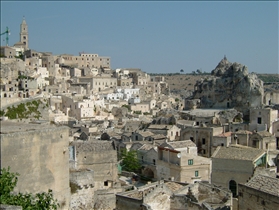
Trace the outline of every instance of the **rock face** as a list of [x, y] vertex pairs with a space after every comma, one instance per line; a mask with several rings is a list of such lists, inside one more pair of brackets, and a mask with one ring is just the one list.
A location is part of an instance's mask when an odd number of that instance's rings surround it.
[[1, 58], [0, 72], [0, 76], [2, 79], [7, 78], [5, 79], [10, 80], [17, 79], [19, 70], [20, 71], [24, 71], [25, 69], [24, 61], [23, 61], [19, 59], [9, 59]]
[[230, 63], [225, 56], [219, 63], [216, 67], [211, 73], [211, 76], [206, 79], [202, 79], [198, 81], [195, 86], [195, 90], [193, 95], [193, 99], [200, 99], [200, 108], [235, 108], [240, 111], [246, 110], [250, 107], [261, 107], [263, 103], [264, 90], [263, 86], [263, 82], [258, 78], [256, 74], [249, 74], [247, 66], [237, 63]]

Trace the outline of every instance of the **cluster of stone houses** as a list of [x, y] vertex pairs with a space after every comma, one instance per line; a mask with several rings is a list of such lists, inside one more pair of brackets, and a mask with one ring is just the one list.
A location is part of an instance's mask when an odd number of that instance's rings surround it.
[[[213, 78], [196, 82], [194, 95], [186, 99], [171, 93], [163, 76], [151, 76], [139, 69], [110, 69], [110, 57], [100, 57], [96, 54], [82, 53], [78, 56], [43, 53], [28, 49], [28, 33], [25, 19], [21, 26], [21, 42], [13, 47], [24, 46], [24, 60], [7, 56], [1, 46], [1, 53], [7, 57], [1, 59], [1, 111], [18, 101], [23, 102], [34, 98], [47, 100], [49, 105], [47, 109], [48, 119], [9, 120], [2, 116], [1, 125], [1, 168], [10, 166], [12, 171], [21, 173], [16, 192], [38, 192], [53, 189], [54, 197], [60, 202], [60, 209], [205, 209], [278, 209], [279, 163], [279, 129], [278, 112], [273, 105], [279, 104], [275, 93], [271, 94], [264, 91], [262, 82], [248, 73], [246, 68], [238, 64], [231, 64], [224, 57], [213, 72]], [[137, 151], [137, 158], [141, 166], [140, 174], [133, 174], [123, 171], [121, 165], [121, 155], [122, 150]], [[134, 176], [150, 180], [144, 184]], [[245, 98], [242, 92], [252, 91]], [[222, 93], [223, 84], [227, 85]]]

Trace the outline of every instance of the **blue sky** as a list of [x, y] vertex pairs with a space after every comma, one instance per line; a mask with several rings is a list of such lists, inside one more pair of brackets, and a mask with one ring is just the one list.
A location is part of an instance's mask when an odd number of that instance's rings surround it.
[[[248, 66], [249, 72], [266, 73], [278, 73], [278, 2], [274, 1], [270, 2], [249, 1], [245, 2], [199, 1], [137, 1], [122, 1], [118, 2], [108, 1], [51, 1], [47, 2], [33, 1], [1, 1], [1, 32], [5, 31], [7, 25], [10, 29], [9, 44], [12, 45], [19, 41], [20, 24], [24, 15], [28, 25], [29, 37], [29, 48], [43, 52], [51, 52], [56, 55], [64, 53], [76, 55], [80, 52], [92, 53], [111, 57], [111, 68], [139, 68], [148, 73], [175, 73], [183, 69], [186, 74], [199, 69], [208, 72], [214, 69], [225, 54], [230, 62], [237, 62]], [[1, 46], [5, 45], [5, 36], [1, 36]]]

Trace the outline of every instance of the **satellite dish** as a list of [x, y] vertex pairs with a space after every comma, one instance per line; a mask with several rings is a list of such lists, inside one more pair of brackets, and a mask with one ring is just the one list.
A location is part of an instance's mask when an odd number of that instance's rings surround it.
[[178, 153], [177, 156], [179, 158], [181, 158], [181, 153]]

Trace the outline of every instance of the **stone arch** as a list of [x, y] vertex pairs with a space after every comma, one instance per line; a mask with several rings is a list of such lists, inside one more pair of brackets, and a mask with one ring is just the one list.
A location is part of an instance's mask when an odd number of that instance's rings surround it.
[[229, 184], [229, 188], [231, 191], [233, 195], [233, 197], [236, 197], [237, 195], [237, 184], [235, 180], [230, 180]]
[[106, 133], [104, 133], [102, 134], [100, 139], [103, 140], [110, 140], [110, 136]]
[[154, 178], [154, 171], [150, 168], [146, 167], [143, 172], [143, 175], [149, 178]]

